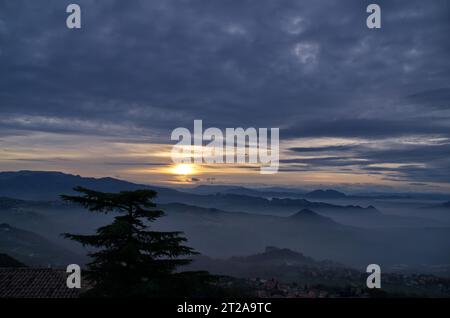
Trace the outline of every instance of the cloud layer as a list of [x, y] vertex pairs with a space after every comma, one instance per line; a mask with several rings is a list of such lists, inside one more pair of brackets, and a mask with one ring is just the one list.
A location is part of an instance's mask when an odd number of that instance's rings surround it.
[[[450, 5], [448, 1], [377, 1], [382, 9], [382, 30], [368, 30], [365, 24], [367, 1], [295, 1], [205, 0], [106, 1], [78, 0], [82, 10], [82, 30], [68, 30], [65, 26], [65, 3], [60, 1], [16, 1], [2, 1], [0, 8], [0, 138], [12, 147], [11, 138], [35, 134], [94, 136], [129, 142], [170, 143], [170, 130], [180, 126], [192, 128], [193, 119], [201, 119], [208, 127], [280, 127], [280, 138], [292, 148], [284, 160], [284, 169], [295, 170], [295, 164], [302, 163], [301, 169], [338, 171], [343, 167], [351, 168], [356, 173], [382, 173], [385, 179], [414, 183], [421, 182], [449, 183], [450, 97], [450, 40]], [[346, 138], [350, 143], [342, 145], [304, 146], [299, 138]], [[409, 139], [421, 139], [421, 145], [402, 142]]]

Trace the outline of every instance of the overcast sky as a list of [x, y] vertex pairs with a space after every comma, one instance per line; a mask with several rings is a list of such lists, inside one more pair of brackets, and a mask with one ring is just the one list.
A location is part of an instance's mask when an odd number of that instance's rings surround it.
[[[215, 178], [213, 182], [265, 185], [279, 184], [314, 187], [324, 185], [372, 189], [398, 189], [420, 191], [444, 191], [450, 188], [450, 1], [363, 1], [359, 0], [287, 1], [280, 0], [116, 1], [109, 0], [83, 1], [0, 1], [0, 170], [58, 170], [85, 175], [114, 176], [146, 183], [167, 183], [181, 181], [163, 170], [170, 162], [170, 132], [177, 127], [193, 128], [193, 119], [202, 119], [205, 127], [279, 127], [282, 148], [280, 174], [264, 177], [250, 167], [207, 167], [190, 182], [205, 182], [207, 178]], [[70, 2], [79, 3], [82, 11], [82, 30], [70, 30], [65, 27], [66, 7]], [[366, 26], [366, 6], [372, 2], [378, 3], [382, 10], [382, 29], [370, 31]]]

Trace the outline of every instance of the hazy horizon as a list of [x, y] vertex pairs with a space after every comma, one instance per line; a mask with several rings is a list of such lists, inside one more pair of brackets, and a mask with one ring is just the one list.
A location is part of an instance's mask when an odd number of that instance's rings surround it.
[[134, 181], [131, 179], [122, 178], [118, 176], [106, 175], [91, 175], [74, 173], [54, 170], [31, 170], [26, 169], [22, 170], [0, 171], [0, 174], [5, 173], [18, 173], [22, 172], [41, 173], [59, 173], [87, 178], [103, 179], [104, 178], [111, 178], [131, 183], [149, 186], [156, 186], [182, 190], [185, 189], [192, 189], [199, 186], [236, 187], [240, 187], [252, 189], [273, 189], [282, 191], [284, 189], [290, 191], [297, 191], [299, 194], [303, 191], [309, 192], [317, 190], [333, 190], [341, 192], [345, 194], [412, 194], [449, 194], [449, 191], [410, 191], [393, 188], [371, 186], [373, 187], [363, 186], [359, 187], [355, 185], [348, 186], [344, 185], [316, 184], [318, 185], [291, 185], [275, 184], [241, 183], [228, 183], [200, 182], [188, 182], [179, 184], [161, 183], [154, 182], [154, 183]]

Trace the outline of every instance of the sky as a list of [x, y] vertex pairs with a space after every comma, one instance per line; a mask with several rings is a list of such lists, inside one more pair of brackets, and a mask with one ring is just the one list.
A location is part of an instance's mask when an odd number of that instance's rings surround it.
[[[330, 187], [359, 191], [449, 191], [450, 184], [450, 1], [443, 1], [281, 0], [178, 0], [126, 1], [114, 0], [32, 1], [0, 1], [0, 171], [55, 170], [87, 176], [110, 176], [143, 183], [187, 186], [207, 183], [261, 186], [280, 185], [292, 187]], [[276, 175], [261, 175], [255, 165], [197, 165], [190, 175], [178, 175], [169, 155], [174, 142], [170, 140], [171, 131], [179, 126], [193, 130], [194, 119], [202, 119], [204, 127], [280, 128], [280, 168]], [[81, 6], [82, 29], [72, 30], [66, 28], [66, 7], [71, 2]], [[368, 29], [366, 7], [373, 2], [381, 5], [382, 29]]]

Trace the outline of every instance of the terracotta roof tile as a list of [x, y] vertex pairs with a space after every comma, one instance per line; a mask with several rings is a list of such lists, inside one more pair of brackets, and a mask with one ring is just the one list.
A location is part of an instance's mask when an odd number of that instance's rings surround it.
[[66, 272], [62, 270], [34, 268], [0, 268], [0, 298], [75, 298], [79, 296], [80, 290], [76, 289], [69, 289], [66, 285]]

